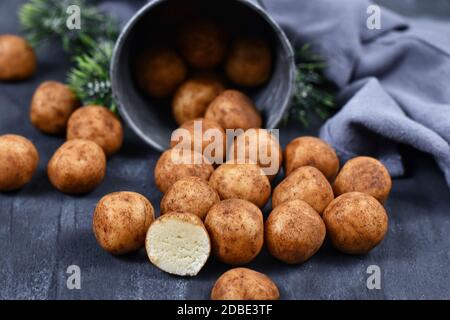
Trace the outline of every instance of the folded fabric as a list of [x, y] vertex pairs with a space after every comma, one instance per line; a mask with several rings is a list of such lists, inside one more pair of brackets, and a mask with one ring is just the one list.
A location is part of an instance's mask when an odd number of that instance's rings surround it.
[[[342, 107], [340, 111], [326, 122], [320, 130], [320, 136], [334, 146], [343, 161], [358, 155], [370, 155], [380, 159], [394, 177], [403, 175], [404, 171], [401, 157], [397, 150], [397, 144], [402, 143], [433, 155], [450, 185], [450, 38], [448, 34], [450, 23], [403, 18], [387, 9], [381, 8], [381, 29], [368, 29], [367, 22], [370, 15], [367, 8], [374, 3], [368, 0], [252, 0], [265, 9], [284, 28], [294, 45], [309, 42], [328, 62], [326, 76], [340, 88], [339, 102]], [[136, 0], [128, 3], [129, 11], [117, 2], [104, 2], [104, 8], [113, 13], [120, 13], [123, 22], [146, 1]]]
[[368, 8], [373, 2], [357, 0], [317, 0], [313, 1], [283, 0], [261, 0], [262, 4], [287, 31], [293, 42], [310, 42], [328, 61], [327, 75], [341, 90], [339, 98], [342, 109], [324, 124], [320, 131], [320, 136], [334, 146], [343, 160], [359, 155], [369, 155], [379, 158], [387, 167], [393, 176], [401, 176], [404, 171], [400, 155], [395, 148], [398, 143], [407, 144], [419, 150], [432, 154], [445, 175], [450, 186], [450, 38], [448, 34], [450, 23], [416, 20], [403, 18], [385, 8], [381, 8], [381, 29], [370, 30], [367, 26]]

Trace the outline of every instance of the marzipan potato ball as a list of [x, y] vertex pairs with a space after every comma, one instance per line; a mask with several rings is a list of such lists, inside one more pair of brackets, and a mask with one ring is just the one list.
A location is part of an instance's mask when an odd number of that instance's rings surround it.
[[103, 197], [96, 206], [93, 218], [93, 230], [96, 238], [101, 247], [108, 252], [118, 255], [135, 251], [144, 246], [147, 231], [154, 218], [154, 208], [147, 198], [138, 193], [124, 191], [109, 194]]
[[327, 179], [331, 180], [334, 179], [339, 169], [339, 160], [333, 148], [324, 141], [315, 137], [305, 136], [303, 137], [299, 137], [291, 141], [286, 147], [284, 156], [285, 160], [285, 173], [288, 175], [297, 168], [304, 166], [310, 166], [314, 167], [323, 173]]
[[196, 215], [203, 220], [211, 207], [215, 204], [220, 202], [220, 199], [217, 193], [213, 188], [209, 186], [208, 182], [203, 179], [196, 177], [186, 177], [175, 182], [164, 195], [161, 201], [161, 215], [171, 211], [182, 212], [188, 212]]
[[297, 199], [305, 201], [307, 203], [320, 214], [334, 198], [332, 187], [323, 174], [316, 168], [309, 166], [299, 168], [294, 171], [279, 184], [274, 190], [272, 197], [272, 207], [275, 208], [280, 204], [284, 202]]
[[70, 88], [62, 83], [55, 81], [45, 81], [37, 88], [32, 98], [30, 113], [30, 120], [34, 126], [43, 132], [50, 134], [61, 134], [65, 132], [69, 118], [74, 111], [81, 103]]
[[263, 170], [267, 176], [271, 181], [277, 174], [282, 164], [282, 150], [280, 145], [276, 136], [266, 129], [260, 129], [249, 129], [235, 139], [230, 149], [234, 151], [233, 158], [236, 159], [244, 159], [250, 163], [257, 163]]
[[208, 213], [205, 220], [205, 225], [211, 238], [212, 250], [216, 257], [222, 262], [234, 265], [242, 265], [250, 262], [258, 255], [263, 245], [264, 237], [264, 229], [262, 213], [258, 207], [248, 201], [239, 199], [230, 199], [222, 201], [211, 208]]
[[222, 26], [215, 21], [207, 19], [196, 19], [182, 25], [179, 31], [178, 40], [178, 46], [182, 55], [191, 67], [203, 69], [216, 67], [224, 61], [227, 52], [228, 40], [227, 34]]
[[234, 268], [222, 274], [216, 282], [212, 290], [211, 295], [211, 300], [278, 300], [280, 295], [276, 284], [266, 275], [247, 268]]
[[167, 48], [152, 48], [144, 51], [137, 57], [135, 68], [135, 78], [139, 88], [150, 96], [157, 98], [164, 98], [170, 96], [185, 79], [187, 75], [187, 69], [182, 60], [174, 50]]
[[222, 163], [225, 157], [227, 144], [226, 143], [226, 134], [224, 129], [215, 121], [202, 118], [198, 118], [184, 123], [178, 128], [185, 129], [189, 135], [189, 139], [185, 141], [184, 134], [182, 139], [175, 137], [171, 140], [171, 147], [183, 148], [188, 149], [202, 153], [205, 156], [212, 162], [216, 162], [216, 160], [220, 163]]
[[327, 233], [334, 247], [342, 252], [350, 254], [364, 254], [368, 252], [378, 245], [383, 240], [388, 228], [388, 217], [384, 208], [379, 201], [370, 195], [358, 192], [350, 192], [342, 195], [333, 200], [326, 209], [323, 214], [323, 218], [326, 225]]
[[210, 178], [209, 183], [218, 193], [221, 199], [241, 199], [249, 201], [261, 208], [267, 203], [271, 193], [271, 188], [270, 181], [259, 166], [254, 163], [234, 163], [234, 160], [230, 160], [217, 168], [212, 174]]
[[154, 170], [155, 182], [159, 190], [164, 193], [178, 180], [191, 176], [199, 177], [207, 181], [211, 175], [214, 169], [210, 162], [200, 153], [188, 150], [183, 150], [171, 149], [164, 152], [158, 160]]
[[17, 80], [22, 80], [28, 78], [34, 74], [37, 65], [34, 51], [30, 45], [22, 38], [18, 36], [5, 34], [7, 35], [0, 35], [0, 80], [12, 81]]
[[210, 103], [225, 89], [218, 77], [211, 74], [203, 74], [192, 77], [182, 84], [175, 93], [172, 103], [172, 112], [178, 124], [182, 124], [190, 120], [202, 117]]
[[232, 45], [225, 66], [226, 74], [231, 81], [238, 85], [251, 87], [260, 86], [268, 81], [271, 71], [272, 65], [271, 50], [269, 44], [264, 39], [257, 37], [247, 37], [249, 36], [236, 39]]
[[84, 139], [96, 142], [104, 151], [107, 156], [110, 156], [115, 153], [121, 148], [123, 141], [123, 130], [121, 122], [113, 112], [102, 106], [90, 105], [77, 109], [69, 118], [67, 130], [67, 140], [80, 139]]
[[204, 117], [207, 119], [216, 121], [225, 129], [241, 129], [246, 130], [252, 128], [260, 128], [262, 125], [262, 119], [260, 114], [250, 99], [243, 93], [236, 90], [226, 90], [214, 99], [209, 106]]
[[201, 219], [197, 216], [191, 213], [179, 212], [169, 212], [158, 218], [149, 228], [146, 237], [146, 250], [150, 261], [158, 268], [168, 273], [183, 276], [196, 276], [205, 264], [210, 255], [211, 249], [210, 239], [207, 231]]
[[102, 182], [106, 171], [106, 157], [103, 149], [94, 142], [89, 140], [79, 139], [74, 139], [66, 142], [58, 149], [49, 161], [47, 170], [50, 181], [54, 187], [64, 193], [71, 194], [80, 194], [88, 192], [92, 190]]
[[31, 141], [19, 135], [8, 134], [0, 136], [0, 191], [9, 191], [16, 190], [22, 187], [30, 181], [37, 167], [39, 160], [39, 155], [37, 150]]
[[267, 247], [272, 256], [284, 262], [291, 264], [303, 263], [315, 254], [320, 248], [325, 238], [326, 230], [325, 225], [320, 216], [312, 207], [302, 200], [292, 200], [278, 205], [270, 214], [265, 224], [265, 239]]
[[362, 192], [371, 195], [383, 203], [387, 198], [390, 192], [392, 185], [392, 180], [387, 170], [382, 163], [375, 159], [370, 157], [366, 157], [360, 156], [347, 161], [339, 173], [334, 182], [333, 188], [336, 196], [349, 192], [354, 191]]

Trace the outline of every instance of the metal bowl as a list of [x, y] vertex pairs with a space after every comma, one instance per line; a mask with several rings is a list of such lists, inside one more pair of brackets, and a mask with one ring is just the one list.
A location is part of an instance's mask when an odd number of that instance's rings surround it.
[[258, 34], [268, 38], [271, 42], [273, 53], [273, 68], [270, 80], [263, 86], [249, 90], [238, 88], [250, 96], [263, 116], [265, 128], [272, 129], [278, 126], [289, 106], [293, 93], [293, 87], [296, 71], [292, 47], [283, 31], [278, 25], [263, 9], [253, 2], [242, 0], [195, 0], [191, 3], [186, 0], [156, 0], [147, 4], [134, 15], [122, 31], [115, 46], [110, 72], [112, 89], [115, 98], [118, 103], [119, 111], [122, 117], [135, 133], [151, 146], [161, 151], [168, 149], [172, 131], [178, 127], [171, 114], [170, 100], [159, 100], [151, 99], [138, 89], [133, 79], [133, 60], [137, 52], [143, 47], [149, 44], [149, 34], [164, 34], [164, 39], [170, 40], [172, 27], [174, 29], [178, 19], [187, 15], [183, 10], [195, 9], [195, 14], [216, 15], [217, 19], [223, 19], [237, 33], [245, 32]]

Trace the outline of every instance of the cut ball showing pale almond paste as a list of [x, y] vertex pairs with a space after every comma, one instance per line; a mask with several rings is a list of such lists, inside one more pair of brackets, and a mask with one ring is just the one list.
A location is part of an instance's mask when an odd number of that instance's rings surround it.
[[195, 215], [190, 213], [171, 212], [165, 214], [155, 221], [150, 227], [147, 233], [146, 240], [146, 251], [151, 262], [160, 269], [171, 274], [183, 276], [196, 276], [205, 264], [210, 254], [211, 249], [209, 236], [200, 218]]

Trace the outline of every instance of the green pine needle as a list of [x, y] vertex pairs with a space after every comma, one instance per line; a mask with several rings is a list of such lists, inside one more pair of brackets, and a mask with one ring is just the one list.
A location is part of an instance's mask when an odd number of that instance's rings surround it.
[[322, 71], [326, 64], [319, 55], [313, 53], [310, 48], [310, 44], [306, 44], [296, 52], [297, 70], [297, 75], [295, 83], [295, 91], [292, 105], [285, 119], [294, 119], [302, 123], [305, 127], [309, 126], [310, 117], [314, 114], [324, 120], [331, 116], [335, 110], [335, 96], [326, 88], [327, 82], [323, 76]]
[[[37, 47], [51, 39], [56, 39], [60, 40], [63, 47], [67, 52], [82, 52], [88, 46], [91, 40], [100, 41], [103, 39], [115, 39], [118, 34], [118, 29], [114, 20], [110, 17], [101, 13], [95, 6], [87, 4], [86, 0], [30, 0], [19, 9], [19, 18], [23, 31], [26, 35], [27, 39], [33, 47]], [[77, 5], [80, 7], [81, 25], [81, 29], [70, 30], [66, 25], [66, 21], [69, 16], [66, 11], [70, 5]]]
[[94, 47], [90, 48], [87, 53], [78, 55], [74, 59], [75, 65], [69, 73], [68, 78], [68, 83], [71, 88], [83, 102], [86, 105], [101, 105], [109, 107], [113, 112], [117, 112], [117, 106], [113, 98], [111, 88], [109, 73], [109, 68], [114, 46], [114, 42], [106, 41], [98, 44]]

